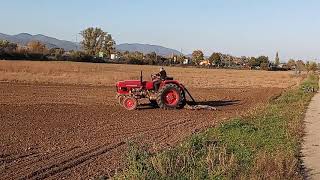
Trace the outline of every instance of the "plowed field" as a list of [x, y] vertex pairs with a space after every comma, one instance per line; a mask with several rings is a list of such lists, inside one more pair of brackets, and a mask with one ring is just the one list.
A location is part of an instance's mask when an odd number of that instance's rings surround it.
[[[188, 110], [164, 110], [152, 108], [145, 104], [135, 111], [127, 111], [116, 103], [114, 81], [133, 77], [140, 69], [147, 68], [147, 72], [156, 71], [158, 67], [144, 66], [110, 65], [71, 63], [21, 62], [0, 62], [0, 179], [12, 179], [29, 178], [36, 179], [49, 178], [86, 179], [114, 173], [117, 169], [122, 167], [127, 144], [132, 141], [146, 145], [154, 150], [158, 150], [175, 145], [193, 133], [215, 125], [232, 117], [245, 115], [253, 109], [264, 104], [274, 97], [280, 94], [284, 89], [296, 84], [300, 79], [292, 77], [286, 72], [243, 71], [172, 68], [168, 68], [167, 72], [173, 75], [177, 80], [181, 79], [199, 103], [217, 107], [218, 111], [200, 110], [196, 111]], [[102, 78], [94, 80], [95, 75]], [[42, 71], [40, 66], [45, 67]], [[72, 68], [78, 70], [73, 72]], [[89, 72], [84, 72], [87, 68]]]

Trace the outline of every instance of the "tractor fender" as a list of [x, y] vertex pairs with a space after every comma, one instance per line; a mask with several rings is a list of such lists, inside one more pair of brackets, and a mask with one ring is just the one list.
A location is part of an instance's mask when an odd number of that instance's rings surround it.
[[161, 83], [161, 87], [167, 84], [175, 84], [176, 85], [184, 91], [185, 89], [185, 88], [182, 84], [177, 81], [173, 80], [166, 80]]

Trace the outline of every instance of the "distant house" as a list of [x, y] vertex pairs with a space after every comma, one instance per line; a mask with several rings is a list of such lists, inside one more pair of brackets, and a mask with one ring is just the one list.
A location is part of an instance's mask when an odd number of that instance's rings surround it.
[[186, 65], [191, 63], [191, 60], [187, 58], [185, 58], [183, 62], [183, 64], [185, 64]]
[[118, 60], [120, 57], [119, 58], [118, 54], [111, 54], [110, 57], [111, 60]]
[[282, 63], [278, 65], [278, 67], [283, 68], [288, 68], [288, 65], [286, 63]]
[[268, 70], [273, 71], [286, 71], [290, 69], [286, 63], [282, 63], [278, 65], [274, 64], [270, 64]]
[[176, 63], [177, 61], [177, 56], [172, 56], [173, 58], [173, 62]]
[[198, 64], [201, 66], [206, 66], [210, 65], [210, 64], [209, 60], [206, 60], [202, 61]]

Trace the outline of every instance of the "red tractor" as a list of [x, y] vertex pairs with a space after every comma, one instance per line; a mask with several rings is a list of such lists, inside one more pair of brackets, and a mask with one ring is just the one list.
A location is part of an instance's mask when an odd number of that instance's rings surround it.
[[183, 108], [186, 104], [186, 97], [185, 95], [187, 92], [194, 102], [194, 100], [184, 86], [180, 83], [168, 77], [164, 80], [162, 80], [159, 86], [158, 91], [155, 90], [154, 83], [159, 79], [155, 75], [151, 75], [152, 81], [143, 81], [142, 73], [141, 71], [140, 80], [130, 80], [120, 81], [116, 83], [117, 93], [117, 97], [119, 104], [126, 108], [128, 110], [135, 110], [138, 106], [138, 100], [144, 98], [149, 99], [151, 105], [159, 107], [165, 109], [172, 109]]

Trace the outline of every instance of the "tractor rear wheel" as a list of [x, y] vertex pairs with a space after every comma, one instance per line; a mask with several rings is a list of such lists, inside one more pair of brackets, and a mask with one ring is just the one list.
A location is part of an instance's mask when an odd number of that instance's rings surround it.
[[167, 84], [160, 89], [157, 96], [157, 103], [160, 108], [167, 109], [173, 109], [180, 108], [183, 103], [184, 103], [185, 99], [183, 93], [179, 87], [177, 85], [173, 84]]
[[123, 106], [128, 110], [135, 110], [137, 108], [138, 104], [137, 99], [132, 97], [126, 97], [123, 101]]

